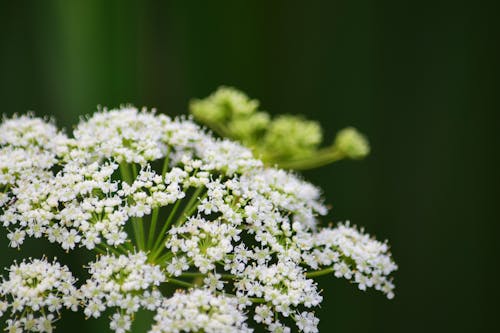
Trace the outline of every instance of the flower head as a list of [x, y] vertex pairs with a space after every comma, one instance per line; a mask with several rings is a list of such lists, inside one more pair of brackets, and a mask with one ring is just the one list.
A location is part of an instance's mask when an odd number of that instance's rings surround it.
[[[119, 333], [129, 331], [135, 314], [140, 308], [156, 312], [153, 333], [189, 331], [224, 332], [251, 332], [248, 317], [273, 332], [317, 332], [318, 320], [312, 311], [323, 299], [314, 277], [325, 272], [354, 281], [360, 289], [374, 287], [392, 297], [394, 287], [389, 276], [396, 268], [385, 243], [380, 243], [347, 224], [325, 229], [318, 220], [328, 212], [321, 198], [321, 190], [295, 174], [266, 166], [247, 148], [227, 139], [217, 139], [189, 119], [169, 117], [130, 107], [115, 110], [102, 110], [82, 120], [70, 136], [60, 133], [51, 122], [29, 116], [6, 119], [0, 126], [0, 222], [8, 231], [10, 246], [21, 247], [28, 238], [44, 238], [69, 252], [81, 246], [100, 254], [88, 267], [90, 276], [77, 292], [68, 268], [43, 260], [11, 266], [9, 278], [0, 287], [1, 296], [11, 296], [15, 301], [0, 301], [0, 312], [25, 313], [7, 322], [10, 329], [49, 331], [59, 309], [66, 307], [76, 308], [78, 298], [87, 317], [99, 317], [107, 309], [115, 310], [110, 319], [110, 328]], [[213, 97], [212, 103], [230, 105], [238, 115], [258, 114], [255, 104], [234, 92], [229, 91]], [[318, 142], [318, 127], [313, 124], [299, 123], [295, 133], [309, 148]], [[276, 120], [276, 129], [270, 132], [282, 137], [291, 119]], [[183, 290], [173, 293], [164, 284], [173, 285]], [[48, 309], [43, 316], [36, 315], [41, 308]]]
[[67, 267], [59, 264], [55, 260], [51, 263], [44, 259], [32, 259], [10, 266], [8, 278], [4, 278], [0, 285], [0, 316], [9, 310], [12, 318], [8, 322], [8, 327], [26, 331], [47, 332], [52, 332], [54, 322], [62, 309], [78, 310], [79, 300], [79, 292], [74, 285], [76, 281]]

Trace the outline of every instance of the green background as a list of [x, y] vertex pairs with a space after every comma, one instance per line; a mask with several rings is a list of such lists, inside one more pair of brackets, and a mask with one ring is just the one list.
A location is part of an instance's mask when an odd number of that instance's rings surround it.
[[[498, 265], [498, 183], [494, 168], [498, 165], [498, 106], [494, 84], [498, 75], [498, 55], [492, 51], [498, 40], [492, 29], [498, 10], [485, 4], [455, 1], [168, 1], [0, 1], [0, 101], [3, 115], [34, 110], [39, 115], [51, 115], [68, 130], [83, 115], [93, 112], [98, 104], [113, 107], [124, 103], [157, 108], [159, 112], [185, 115], [189, 98], [206, 96], [222, 84], [236, 86], [261, 101], [263, 108], [272, 113], [302, 114], [322, 123], [327, 141], [332, 141], [336, 131], [348, 125], [354, 125], [369, 136], [374, 151], [365, 161], [339, 163], [306, 173], [306, 177], [323, 188], [327, 201], [333, 205], [332, 221], [350, 220], [382, 239], [389, 239], [400, 269], [395, 276], [397, 297], [390, 302], [379, 293], [358, 291], [354, 286], [331, 276], [320, 278], [325, 300], [319, 312], [321, 332], [486, 332], [496, 321], [499, 300], [493, 295], [498, 279], [495, 269]], [[83, 321], [83, 314], [69, 314], [58, 325], [58, 332], [106, 332], [106, 322]], [[2, 230], [2, 266], [28, 252], [35, 257], [49, 251], [45, 243], [30, 241], [22, 253], [6, 248], [6, 238]], [[68, 263], [74, 267], [86, 261], [86, 253], [81, 250], [79, 259]]]

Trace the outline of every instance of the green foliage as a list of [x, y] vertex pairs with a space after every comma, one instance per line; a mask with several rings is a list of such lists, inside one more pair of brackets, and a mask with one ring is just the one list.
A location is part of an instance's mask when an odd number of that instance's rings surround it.
[[365, 137], [352, 127], [345, 128], [339, 132], [333, 144], [327, 147], [321, 148], [323, 137], [321, 126], [316, 122], [294, 115], [280, 115], [272, 119], [268, 113], [259, 109], [259, 101], [250, 98], [242, 92], [232, 87], [221, 87], [207, 98], [191, 100], [190, 111], [196, 120], [202, 123], [221, 136], [237, 140], [253, 150], [254, 154], [268, 165], [277, 165], [283, 168], [301, 170], [319, 167], [345, 158], [354, 159], [363, 159], [370, 151], [368, 142]]

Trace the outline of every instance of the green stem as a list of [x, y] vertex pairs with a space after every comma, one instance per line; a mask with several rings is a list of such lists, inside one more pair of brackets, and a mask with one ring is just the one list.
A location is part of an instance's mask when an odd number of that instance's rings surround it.
[[168, 278], [167, 281], [167, 283], [170, 282], [177, 285], [189, 288], [191, 288], [195, 287], [195, 285], [184, 281], [172, 278]]
[[96, 250], [102, 254], [106, 254], [110, 252], [111, 252], [116, 255], [120, 255], [123, 253], [121, 253], [115, 248], [114, 247], [103, 244], [97, 244], [95, 248], [96, 248]]
[[155, 243], [154, 244], [151, 252], [153, 253], [152, 259], [156, 258], [156, 256], [160, 253], [156, 253], [158, 252], [158, 246], [161, 251], [163, 247], [162, 241], [164, 237], [164, 235], [167, 231], [173, 219], [180, 204], [181, 200], [178, 199], [175, 203], [166, 221], [161, 230]]
[[315, 271], [308, 272], [306, 273], [306, 277], [311, 278], [326, 275], [331, 273], [335, 271], [334, 270], [333, 268], [328, 268], [324, 269]]
[[147, 248], [150, 249], [153, 243], [155, 233], [156, 229], [157, 219], [158, 221], [159, 212], [160, 208], [158, 207], [157, 207], [153, 209], [150, 227], [149, 228], [149, 232], [147, 244]]
[[311, 169], [323, 166], [345, 158], [345, 155], [332, 147], [320, 150], [313, 155], [306, 158], [302, 158], [286, 161], [267, 161], [271, 163], [269, 164], [277, 163], [281, 168], [298, 170], [302, 170]]
[[162, 267], [166, 266], [165, 265], [165, 261], [166, 261], [172, 258], [175, 255], [171, 252], [168, 252], [158, 258], [153, 258], [157, 261], [155, 262]]
[[170, 149], [172, 148], [168, 147], [164, 161], [162, 169], [162, 177], [164, 178], [166, 173], [169, 166], [169, 161]]
[[141, 218], [134, 217], [132, 220], [133, 225], [135, 226], [137, 231], [136, 235], [137, 247], [141, 250], [145, 249], [145, 240], [143, 222]]
[[175, 224], [177, 226], [181, 225], [185, 220], [193, 212], [193, 208], [197, 207], [198, 206], [194, 204], [198, 202], [198, 197], [201, 192], [204, 188], [205, 187], [198, 187], [192, 195], [189, 201], [184, 208], [182, 212], [177, 220]]
[[132, 180], [133, 180], [132, 176], [128, 167], [128, 164], [125, 162], [123, 162], [119, 164], [120, 174], [121, 172], [122, 179], [130, 185], [132, 184]]
[[130, 241], [126, 241], [125, 243], [118, 245], [118, 247], [123, 253], [124, 254], [131, 253], [129, 252], [134, 252], [134, 248], [131, 243]]
[[107, 253], [106, 251], [96, 246], [94, 249], [96, 250], [96, 252], [100, 253], [98, 254], [106, 255]]
[[184, 272], [179, 276], [182, 277], [190, 278], [195, 277], [204, 277], [208, 275], [203, 273], [197, 272]]
[[135, 163], [133, 163], [131, 164], [132, 168], [132, 171], [133, 179], [136, 179], [138, 175], [138, 172], [137, 167]]
[[[144, 249], [144, 230], [143, 226], [142, 219], [133, 216], [132, 220], [132, 224], [137, 247], [141, 250]], [[132, 166], [133, 174], [132, 174], [128, 164], [126, 162], [122, 162], [119, 166], [120, 171], [123, 179], [126, 182], [130, 185], [132, 184], [134, 179], [137, 174], [137, 169], [134, 163]]]
[[[159, 235], [155, 244], [152, 251], [152, 260], [156, 259], [163, 249], [163, 244], [167, 238], [166, 232], [179, 205], [180, 201], [179, 199], [175, 205], [173, 210], [170, 214], [168, 219]], [[179, 216], [175, 224], [177, 226], [181, 225], [187, 217], [191, 215], [194, 210], [197, 206], [196, 203], [198, 199], [198, 196], [203, 189], [203, 187], [198, 187], [195, 191]]]
[[[138, 248], [143, 250], [146, 248], [145, 245], [146, 242], [145, 237], [144, 226], [144, 222], [143, 218], [139, 218], [135, 217], [134, 219], [133, 217], [133, 223], [137, 225], [137, 230]], [[137, 179], [138, 173], [137, 165], [134, 163], [131, 164], [132, 168], [132, 173], [133, 179]]]
[[[179, 276], [182, 277], [190, 278], [197, 277], [206, 277], [207, 275], [208, 274], [197, 272], [184, 272]], [[223, 279], [236, 279], [236, 276], [231, 274], [220, 274]]]
[[[160, 207], [158, 207], [153, 209], [152, 217], [150, 226], [149, 231], [147, 246], [148, 249], [152, 249], [156, 227], [160, 209]], [[169, 165], [170, 146], [169, 148], [168, 146], [164, 161], [162, 169], [162, 178], [164, 179], [166, 173]]]
[[253, 303], [267, 303], [267, 301], [263, 298], [248, 298], [248, 300], [249, 300]]

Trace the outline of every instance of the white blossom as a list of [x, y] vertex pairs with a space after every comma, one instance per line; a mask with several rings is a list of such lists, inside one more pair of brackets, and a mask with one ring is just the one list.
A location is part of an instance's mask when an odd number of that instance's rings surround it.
[[236, 298], [223, 295], [216, 295], [208, 290], [200, 289], [196, 289], [185, 292], [177, 292], [171, 297], [164, 300], [155, 317], [155, 323], [149, 332], [154, 333], [204, 332], [209, 333], [232, 332], [252, 332], [245, 322], [247, 317], [237, 308], [238, 303]]
[[[10, 313], [12, 317], [6, 321], [9, 332], [26, 331], [50, 332], [61, 308], [79, 309], [79, 303], [86, 317], [100, 317], [108, 308], [115, 312], [110, 316], [110, 328], [117, 333], [129, 332], [135, 313], [141, 309], [156, 312], [152, 333], [181, 332], [250, 332], [248, 317], [271, 332], [318, 332], [318, 320], [311, 309], [320, 305], [323, 298], [313, 276], [326, 273], [355, 282], [360, 290], [376, 288], [392, 299], [394, 287], [390, 275], [396, 268], [386, 243], [379, 242], [347, 223], [323, 229], [320, 220], [327, 212], [320, 189], [293, 173], [265, 166], [246, 148], [232, 141], [215, 138], [188, 118], [174, 118], [127, 106], [120, 109], [100, 111], [83, 119], [69, 135], [59, 131], [52, 122], [29, 115], [4, 119], [0, 126], [0, 224], [4, 226], [11, 247], [20, 248], [28, 238], [44, 238], [68, 252], [81, 247], [101, 254], [88, 267], [90, 276], [78, 290], [73, 286], [75, 281], [66, 267], [40, 259], [11, 266], [9, 277], [0, 286], [0, 315]], [[170, 284], [182, 289], [170, 295], [161, 284]]]
[[46, 332], [52, 332], [54, 324], [62, 309], [78, 310], [79, 298], [79, 292], [74, 285], [76, 281], [67, 267], [59, 264], [55, 260], [51, 263], [44, 259], [31, 259], [27, 261], [23, 261], [19, 264], [15, 263], [9, 269], [8, 278], [4, 278], [0, 284], [0, 316], [9, 310], [13, 319], [7, 320], [7, 331], [27, 331]]
[[161, 302], [162, 296], [157, 287], [166, 279], [164, 275], [158, 266], [148, 264], [146, 254], [142, 252], [119, 256], [107, 255], [101, 256], [97, 261], [90, 264], [89, 269], [91, 276], [81, 288], [82, 297], [84, 304], [84, 312], [87, 317], [99, 317], [106, 308], [117, 308], [118, 314], [113, 317], [111, 328], [117, 332], [123, 332], [128, 330], [127, 325], [131, 320], [130, 316], [143, 307], [149, 310], [154, 310]]

